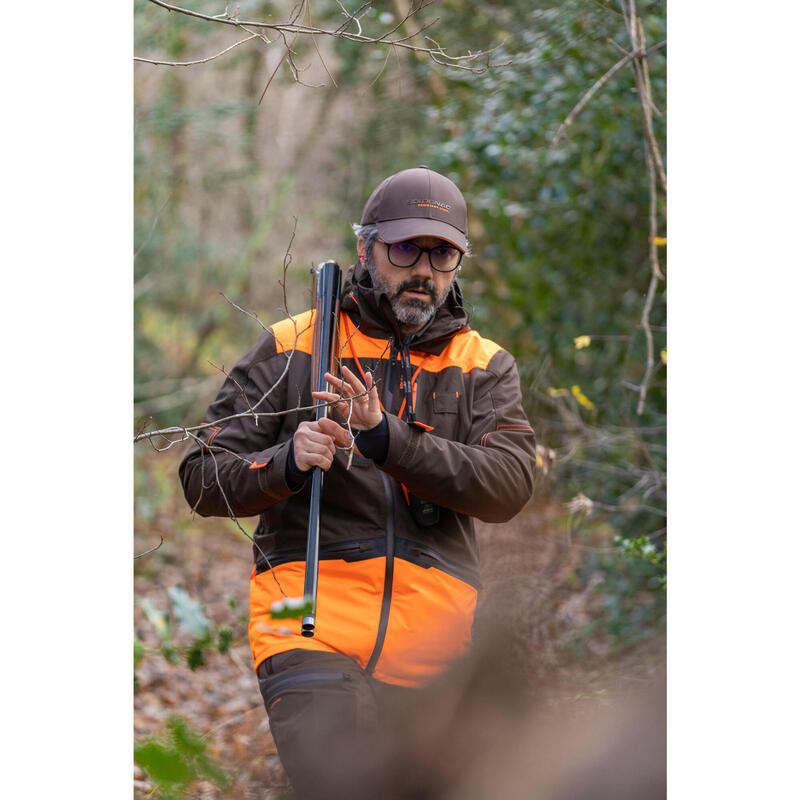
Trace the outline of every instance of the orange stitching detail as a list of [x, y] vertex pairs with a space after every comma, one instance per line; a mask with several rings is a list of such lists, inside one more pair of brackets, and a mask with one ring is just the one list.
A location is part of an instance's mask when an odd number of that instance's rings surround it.
[[222, 430], [222, 426], [212, 426], [213, 433], [209, 438], [206, 444], [210, 446], [217, 434]]
[[259, 469], [267, 466], [269, 462], [269, 460], [268, 460], [263, 463], [260, 464], [254, 461], [248, 468], [249, 470]]

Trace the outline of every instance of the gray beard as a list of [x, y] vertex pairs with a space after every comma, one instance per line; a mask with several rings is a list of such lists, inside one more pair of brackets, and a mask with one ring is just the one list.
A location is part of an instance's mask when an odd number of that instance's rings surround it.
[[404, 301], [399, 298], [406, 289], [420, 285], [420, 281], [403, 281], [398, 287], [397, 291], [392, 293], [390, 288], [377, 274], [373, 263], [368, 263], [367, 268], [372, 280], [374, 288], [384, 293], [389, 300], [395, 317], [401, 328], [416, 330], [428, 323], [445, 300], [449, 290], [442, 293], [441, 297], [437, 296], [436, 288], [432, 283], [422, 282], [425, 290], [430, 292], [432, 303], [414, 297]]

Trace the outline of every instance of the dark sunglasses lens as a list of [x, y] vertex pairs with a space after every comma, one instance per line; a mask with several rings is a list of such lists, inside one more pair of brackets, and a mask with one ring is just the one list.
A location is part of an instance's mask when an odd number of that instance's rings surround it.
[[403, 267], [411, 266], [417, 259], [421, 249], [415, 244], [408, 242], [398, 242], [390, 245], [388, 253], [390, 262], [396, 266]]
[[441, 271], [451, 271], [458, 265], [460, 258], [460, 251], [454, 247], [439, 247], [431, 250], [431, 263], [434, 268]]

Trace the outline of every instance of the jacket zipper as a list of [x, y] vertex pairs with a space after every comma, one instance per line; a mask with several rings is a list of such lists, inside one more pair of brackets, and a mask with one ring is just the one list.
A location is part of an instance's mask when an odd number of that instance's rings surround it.
[[[390, 477], [385, 473], [381, 471], [381, 476], [384, 487], [387, 510], [386, 545], [386, 555], [384, 585], [379, 622], [375, 645], [365, 670], [369, 675], [373, 674], [384, 644], [390, 610], [393, 579], [395, 539], [394, 523], [395, 509], [393, 486]], [[390, 358], [386, 378], [383, 401], [383, 406], [387, 413], [391, 413], [393, 396], [393, 385], [395, 361], [399, 355], [394, 338], [390, 339]]]
[[406, 401], [405, 406], [405, 416], [407, 421], [414, 422], [416, 418], [415, 415], [412, 379], [412, 373], [410, 359], [410, 346], [407, 341], [402, 348], [402, 369], [404, 396]]

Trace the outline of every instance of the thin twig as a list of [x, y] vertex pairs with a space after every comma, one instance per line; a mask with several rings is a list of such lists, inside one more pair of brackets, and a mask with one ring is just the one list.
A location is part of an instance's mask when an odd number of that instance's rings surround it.
[[134, 556], [134, 560], [144, 557], [144, 556], [153, 552], [160, 548], [162, 546], [164, 539], [160, 534], [160, 540], [159, 544], [139, 554]]
[[660, 152], [655, 136], [652, 123], [652, 102], [647, 91], [648, 85], [644, 73], [646, 66], [646, 52], [644, 48], [643, 31], [639, 20], [636, 14], [635, 0], [629, 0], [629, 17], [628, 22], [632, 48], [636, 55], [633, 62], [635, 81], [641, 108], [646, 142], [651, 157], [653, 161], [661, 191], [666, 196], [666, 177]]
[[[633, 51], [629, 52], [615, 64], [599, 79], [595, 83], [582, 98], [569, 114], [559, 128], [551, 143], [551, 146], [556, 146], [566, 133], [567, 129], [578, 115], [589, 102], [610, 79], [626, 65], [636, 57], [637, 53]], [[648, 52], [654, 52], [666, 45], [665, 40], [653, 46]]]
[[[646, 337], [647, 350], [645, 375], [644, 375], [639, 388], [639, 399], [637, 405], [637, 415], [642, 415], [649, 383], [653, 373], [655, 363], [653, 338], [649, 319], [653, 304], [658, 283], [662, 278], [656, 258], [655, 262], [651, 263], [651, 277], [645, 304], [641, 316], [641, 325]], [[651, 187], [655, 183], [653, 163], [649, 151], [646, 152], [649, 173], [651, 177]], [[652, 220], [651, 222], [651, 252], [654, 245], [655, 236], [652, 232]]]
[[[311, 34], [312, 43], [323, 66], [334, 86], [338, 88], [338, 86], [325, 61], [320, 51], [314, 34]], [[309, 25], [311, 26], [312, 22], [310, 8], [310, 2], [306, 0], [306, 12]]]
[[[345, 24], [331, 30], [311, 25], [297, 23], [305, 1], [296, 6], [296, 12], [289, 22], [274, 23], [254, 21], [244, 21], [225, 15], [208, 15], [159, 0], [148, 0], [153, 4], [170, 11], [217, 24], [231, 25], [247, 31], [251, 28], [266, 29], [272, 30], [281, 35], [286, 45], [286, 34], [315, 36], [321, 35], [344, 39], [363, 44], [400, 47], [427, 55], [438, 64], [467, 70], [478, 74], [493, 66], [500, 66], [491, 64], [491, 54], [499, 45], [489, 50], [479, 50], [464, 56], [450, 56], [441, 48], [434, 48], [411, 44], [407, 37], [391, 40], [386, 33], [379, 37], [367, 36], [362, 33], [359, 18], [348, 14], [340, 3], [340, 7], [348, 17]], [[293, 72], [297, 80], [297, 69], [291, 58], [291, 47], [287, 45], [287, 50], [279, 64], [286, 60], [293, 66]], [[358, 23], [359, 33], [348, 33], [347, 28], [352, 21]], [[486, 64], [474, 67], [468, 64], [483, 58], [487, 59]], [[433, 22], [425, 25], [422, 30], [438, 22], [438, 18]], [[430, 0], [419, 7], [423, 8], [435, 0]], [[267, 85], [271, 82], [273, 75]]]
[[206, 58], [193, 61], [183, 62], [172, 62], [149, 59], [134, 56], [134, 61], [156, 65], [161, 65], [174, 67], [179, 66], [183, 67], [188, 66], [192, 66], [207, 63], [223, 55], [240, 45], [250, 41], [254, 38], [261, 38], [260, 34], [256, 33], [238, 41], [221, 51], [213, 55]]
[[134, 262], [141, 251], [150, 240], [154, 231], [161, 214], [165, 208], [171, 197], [171, 193], [169, 193], [166, 199], [157, 212], [145, 239], [135, 252], [133, 258]]
[[[286, 50], [281, 58], [280, 58], [273, 71], [270, 75], [259, 99], [259, 105], [260, 105], [267, 91], [279, 69], [282, 63], [290, 56], [291, 50], [291, 46], [286, 41], [285, 35], [281, 34], [285, 44]], [[156, 0], [150, 0], [154, 2]]]
[[[192, 435], [192, 438], [211, 456], [214, 467], [216, 485], [229, 513], [229, 517], [237, 527], [252, 543], [265, 560], [271, 574], [279, 590], [284, 597], [287, 597], [276, 575], [269, 559], [255, 540], [256, 539], [243, 528], [234, 512], [222, 487], [222, 483], [220, 479], [216, 457], [209, 447], [198, 437]], [[202, 497], [202, 492], [192, 510], [195, 511]], [[205, 458], [203, 458], [203, 466], [205, 463]]]

